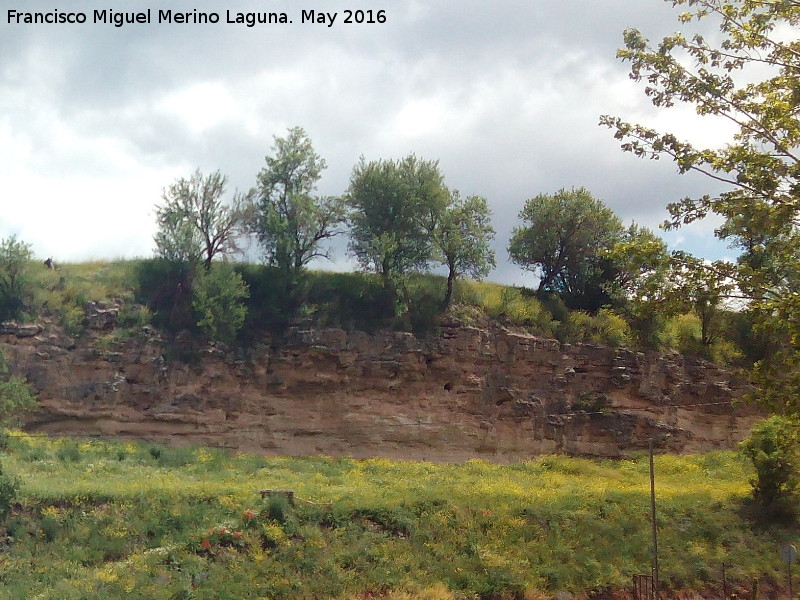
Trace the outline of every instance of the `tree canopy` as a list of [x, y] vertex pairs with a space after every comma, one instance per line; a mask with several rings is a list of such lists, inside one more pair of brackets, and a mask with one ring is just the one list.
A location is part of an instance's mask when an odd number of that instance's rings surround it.
[[645, 92], [655, 106], [665, 108], [681, 102], [691, 104], [699, 115], [733, 124], [736, 130], [729, 142], [717, 148], [700, 148], [674, 135], [605, 115], [600, 122], [613, 129], [624, 150], [646, 158], [671, 157], [682, 172], [696, 171], [728, 186], [720, 195], [684, 199], [670, 205], [667, 228], [679, 227], [715, 213], [724, 220], [714, 233], [741, 251], [737, 261], [709, 264], [698, 261], [694, 267], [721, 280], [729, 279], [765, 324], [779, 319], [791, 347], [756, 366], [755, 373], [761, 397], [775, 407], [797, 412], [800, 395], [800, 217], [800, 110], [800, 42], [790, 31], [800, 23], [800, 4], [791, 0], [669, 0], [688, 9], [678, 17], [685, 28], [695, 20], [716, 19], [721, 33], [720, 43], [713, 44], [700, 35], [673, 34], [654, 46], [635, 28], [624, 32], [625, 47], [617, 55], [631, 64], [631, 78], [645, 83]]
[[538, 290], [557, 292], [576, 308], [598, 309], [604, 302], [603, 283], [612, 277], [604, 253], [622, 237], [623, 225], [613, 211], [584, 188], [560, 190], [554, 194], [541, 194], [527, 201], [519, 215], [524, 225], [513, 230], [508, 249], [511, 261], [539, 275]]
[[614, 266], [614, 278], [605, 283], [605, 289], [616, 305], [621, 306], [638, 335], [640, 344], [649, 347], [657, 347], [660, 342], [658, 338], [665, 318], [675, 313], [677, 307], [674, 301], [674, 282], [671, 276], [674, 264], [664, 240], [648, 229], [632, 223], [618, 241], [606, 251], [605, 256]]
[[156, 207], [156, 215], [159, 228], [155, 236], [157, 255], [172, 261], [187, 263], [203, 262], [206, 269], [210, 268], [212, 260], [219, 255], [229, 255], [239, 252], [238, 238], [243, 232], [247, 199], [245, 195], [235, 194], [230, 204], [223, 199], [228, 178], [217, 171], [205, 176], [198, 169], [188, 178], [179, 178], [162, 192], [163, 204]]
[[449, 195], [437, 162], [419, 159], [414, 154], [399, 160], [382, 160], [367, 162], [363, 159], [354, 167], [346, 197], [349, 210], [350, 238], [349, 249], [363, 269], [376, 272], [381, 276], [387, 288], [394, 289], [401, 284], [400, 279], [411, 270], [427, 268], [433, 252], [432, 235], [449, 200]]
[[321, 243], [339, 233], [338, 226], [344, 219], [344, 209], [340, 199], [335, 197], [321, 197], [313, 195], [326, 163], [314, 150], [311, 140], [301, 127], [290, 128], [285, 138], [275, 137], [271, 155], [266, 157], [266, 165], [258, 175], [256, 214], [253, 228], [263, 248], [268, 262], [280, 268], [290, 288], [301, 271], [314, 257], [329, 257], [327, 249], [321, 248]]
[[438, 255], [438, 260], [448, 267], [447, 287], [444, 302], [445, 307], [450, 304], [455, 279], [466, 274], [475, 279], [483, 279], [495, 265], [495, 254], [489, 245], [495, 233], [491, 223], [491, 213], [486, 198], [474, 195], [464, 198], [458, 191], [454, 190], [434, 232], [435, 251]]

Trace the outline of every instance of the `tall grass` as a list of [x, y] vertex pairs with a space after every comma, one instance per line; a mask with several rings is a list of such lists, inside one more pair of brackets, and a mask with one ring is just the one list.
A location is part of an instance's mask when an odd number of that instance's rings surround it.
[[55, 315], [68, 334], [76, 335], [82, 331], [86, 303], [92, 301], [107, 301], [118, 299], [129, 304], [133, 303], [134, 291], [138, 285], [136, 271], [141, 260], [119, 260], [111, 262], [102, 261], [70, 264], [59, 264], [57, 270], [48, 269], [42, 264], [37, 262], [31, 265], [30, 274], [34, 293], [32, 310], [36, 314], [48, 314]]
[[530, 327], [534, 333], [551, 338], [555, 334], [556, 324], [551, 315], [534, 296], [531, 291], [522, 288], [510, 287], [488, 282], [461, 281], [456, 287], [455, 296], [457, 302], [478, 307], [484, 314], [490, 318], [516, 325]]
[[[551, 455], [505, 467], [474, 460], [460, 465], [334, 458], [265, 458], [200, 448], [173, 449], [143, 444], [43, 438], [14, 434], [3, 461], [5, 470], [22, 481], [21, 497], [6, 526], [13, 540], [1, 556], [0, 598], [345, 598], [375, 595], [399, 598], [532, 598], [561, 589], [576, 592], [626, 587], [632, 574], [649, 572], [649, 485], [647, 459], [596, 462]], [[762, 575], [775, 581], [782, 569], [775, 547], [798, 533], [795, 529], [756, 529], [739, 515], [749, 491], [747, 465], [733, 452], [689, 457], [661, 456], [656, 459], [662, 575], [668, 589], [713, 585], [722, 561], [728, 565], [729, 584], [733, 587]], [[280, 498], [260, 498], [261, 489], [292, 489], [298, 498], [292, 506]]]
[[[395, 306], [379, 277], [368, 273], [307, 272], [297, 282], [291, 298], [287, 298], [286, 285], [277, 269], [263, 265], [243, 264], [236, 266], [250, 289], [246, 320], [238, 341], [245, 346], [262, 338], [265, 332], [280, 332], [293, 323], [304, 322], [318, 326], [373, 331], [385, 328], [408, 330], [422, 336], [435, 332], [444, 313], [445, 277], [431, 274], [413, 274], [405, 279], [404, 289], [396, 294]], [[30, 265], [34, 296], [30, 313], [54, 315], [69, 335], [77, 335], [83, 332], [86, 302], [116, 300], [121, 304], [120, 327], [134, 331], [149, 322], [174, 332], [195, 327], [198, 317], [192, 310], [190, 295], [180, 294], [190, 285], [184, 268], [154, 259], [59, 264], [59, 270], [48, 270], [39, 261]], [[527, 288], [505, 286], [497, 283], [458, 280], [448, 313], [467, 322], [493, 320], [502, 324], [525, 328], [536, 336], [555, 338], [566, 343], [584, 342], [621, 347], [639, 347], [641, 333], [614, 310], [605, 307], [594, 314], [568, 310], [557, 295], [542, 296]], [[685, 314], [666, 320], [653, 335], [659, 348], [695, 355], [722, 364], [737, 364], [742, 354], [731, 333], [735, 326], [750, 330], [728, 314], [717, 326], [720, 332], [712, 344], [705, 346], [700, 343], [699, 321], [695, 315]]]

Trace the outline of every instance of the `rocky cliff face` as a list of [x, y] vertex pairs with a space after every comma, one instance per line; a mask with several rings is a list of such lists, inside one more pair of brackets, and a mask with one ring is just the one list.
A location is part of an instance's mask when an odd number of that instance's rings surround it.
[[83, 434], [133, 438], [177, 444], [204, 444], [260, 453], [290, 455], [319, 454], [452, 461], [480, 458], [501, 462], [523, 460], [537, 454], [559, 452], [616, 458], [646, 448], [651, 437], [662, 450], [688, 452], [731, 447], [745, 436], [757, 415], [752, 409], [730, 404], [743, 394], [743, 384], [712, 365], [674, 355], [652, 355], [588, 345], [563, 346], [557, 342], [494, 326], [481, 329], [445, 321], [438, 336], [423, 341], [403, 332], [372, 334], [331, 329], [292, 328], [282, 340], [268, 340], [245, 356], [215, 345], [201, 349], [192, 365], [167, 359], [162, 335], [148, 326], [126, 342], [110, 344], [100, 336], [114, 326], [114, 315], [97, 308], [88, 322], [89, 334], [71, 340], [51, 324], [0, 327], [0, 346], [39, 393], [42, 409], [28, 424], [28, 429], [55, 434]]

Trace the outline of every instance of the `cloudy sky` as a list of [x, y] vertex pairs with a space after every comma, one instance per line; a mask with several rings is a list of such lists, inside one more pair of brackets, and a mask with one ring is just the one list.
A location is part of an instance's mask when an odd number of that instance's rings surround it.
[[[597, 126], [600, 114], [613, 114], [675, 132], [700, 144], [719, 144], [730, 133], [717, 124], [697, 119], [684, 107], [661, 113], [650, 107], [640, 84], [629, 81], [627, 66], [614, 58], [624, 28], [634, 26], [654, 40], [677, 29], [676, 11], [663, 0], [420, 0], [351, 3], [340, 0], [230, 0], [226, 2], [202, 0], [0, 0], [0, 199], [0, 238], [14, 233], [32, 244], [37, 256], [63, 262], [153, 255], [154, 209], [164, 186], [199, 167], [204, 173], [219, 169], [229, 177], [230, 191], [252, 187], [274, 138], [293, 126], [303, 126], [328, 164], [318, 189], [322, 195], [342, 194], [357, 159], [399, 158], [410, 153], [439, 161], [448, 186], [487, 197], [493, 209], [499, 267], [489, 278], [508, 283], [530, 283], [531, 276], [507, 262], [507, 240], [527, 197], [583, 185], [626, 220], [654, 227], [665, 219], [667, 202], [720, 190], [700, 176], [679, 176], [671, 161], [644, 161], [622, 153], [610, 130]], [[713, 222], [668, 234], [670, 245], [713, 259], [732, 253], [713, 239]], [[9, 11], [86, 12], [86, 24], [9, 24]], [[292, 24], [247, 26], [225, 23], [227, 12], [287, 12]], [[152, 10], [152, 24], [92, 24], [93, 10], [131, 11]], [[157, 24], [158, 10], [194, 11], [218, 12], [219, 24]], [[345, 9], [385, 10], [386, 23], [344, 24]], [[302, 10], [339, 14], [332, 26], [300, 22]], [[331, 268], [348, 269], [346, 251], [338, 247]]]

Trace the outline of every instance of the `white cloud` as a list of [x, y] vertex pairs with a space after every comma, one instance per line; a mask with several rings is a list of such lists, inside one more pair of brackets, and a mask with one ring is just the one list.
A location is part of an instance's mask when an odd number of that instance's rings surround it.
[[[597, 126], [599, 114], [611, 113], [694, 136], [703, 143], [716, 144], [730, 132], [687, 114], [687, 109], [656, 112], [614, 56], [623, 27], [638, 26], [654, 38], [677, 27], [668, 3], [641, 0], [505, 2], [443, 0], [387, 6], [387, 25], [322, 27], [294, 25], [249, 29], [235, 26], [17, 27], [0, 22], [0, 175], [5, 184], [0, 234], [21, 233], [40, 255], [65, 260], [150, 254], [154, 227], [152, 209], [165, 185], [199, 167], [206, 172], [218, 169], [229, 175], [232, 189], [252, 186], [274, 136], [295, 125], [304, 126], [328, 164], [319, 192], [338, 195], [347, 187], [350, 170], [362, 153], [367, 159], [400, 157], [410, 152], [439, 161], [449, 185], [488, 196], [496, 216], [498, 259], [505, 260], [506, 238], [526, 197], [583, 184], [627, 218], [654, 227], [666, 217], [664, 205], [685, 195], [700, 195], [709, 182], [676, 175], [674, 165], [641, 161], [621, 153], [610, 132]], [[685, 248], [706, 248], [712, 226], [705, 224], [680, 232]], [[504, 265], [495, 275], [503, 281], [528, 280], [516, 267]], [[335, 0], [320, 0], [318, 10], [344, 10]], [[99, 8], [93, 0], [75, 0], [75, 11]], [[298, 11], [294, 3], [278, 0], [272, 10]], [[210, 0], [196, 0], [197, 10], [218, 10]], [[336, 266], [349, 266], [340, 240]], [[262, 10], [260, 3], [244, 0], [239, 10]], [[29, 0], [30, 10], [48, 8], [45, 0]], [[143, 0], [134, 0], [130, 10], [146, 7]]]
[[168, 93], [156, 102], [154, 108], [156, 112], [164, 112], [168, 116], [184, 123], [194, 135], [200, 134], [227, 121], [234, 121], [241, 112], [241, 107], [228, 89], [221, 82], [201, 82]]

